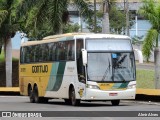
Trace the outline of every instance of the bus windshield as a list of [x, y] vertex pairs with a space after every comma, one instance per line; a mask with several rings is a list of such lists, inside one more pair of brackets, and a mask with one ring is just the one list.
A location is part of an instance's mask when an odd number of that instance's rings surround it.
[[130, 81], [135, 80], [135, 69], [134, 60], [134, 56], [133, 52], [109, 52], [111, 53], [105, 52], [89, 52], [88, 55], [88, 64], [87, 66], [88, 80], [92, 81], [101, 82], [114, 82], [119, 81], [117, 82], [124, 81]]

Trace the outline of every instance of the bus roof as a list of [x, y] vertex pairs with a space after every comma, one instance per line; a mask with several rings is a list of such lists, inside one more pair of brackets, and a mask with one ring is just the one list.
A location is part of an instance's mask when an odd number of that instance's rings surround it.
[[28, 41], [21, 44], [21, 46], [27, 46], [39, 44], [53, 42], [59, 41], [63, 41], [75, 39], [90, 38], [110, 38], [115, 39], [113, 38], [117, 39], [115, 38], [126, 39], [130, 39], [130, 37], [124, 35], [108, 34], [102, 34], [86, 33], [66, 33], [68, 34], [64, 34], [56, 35], [48, 36], [42, 39], [43, 40], [32, 41]]

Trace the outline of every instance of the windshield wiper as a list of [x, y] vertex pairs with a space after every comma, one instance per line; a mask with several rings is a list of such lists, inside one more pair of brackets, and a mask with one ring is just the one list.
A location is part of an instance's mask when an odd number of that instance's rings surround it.
[[104, 81], [106, 77], [108, 72], [109, 72], [110, 68], [111, 64], [110, 66], [110, 61], [108, 59], [109, 63], [109, 64], [102, 78], [102, 81]]
[[116, 64], [118, 65], [122, 63], [122, 61], [123, 63], [127, 55], [123, 55], [123, 56], [119, 58]]

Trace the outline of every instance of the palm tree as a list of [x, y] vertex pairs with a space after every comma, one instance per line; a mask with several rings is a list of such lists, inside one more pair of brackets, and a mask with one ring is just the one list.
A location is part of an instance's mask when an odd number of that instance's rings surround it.
[[109, 14], [111, 7], [112, 3], [116, 1], [114, 0], [103, 0], [103, 14], [102, 27], [102, 33], [108, 33], [106, 34], [110, 33], [110, 25], [109, 18]]
[[6, 15], [9, 13], [5, 10], [0, 10], [0, 27], [6, 17]]
[[[68, 19], [68, 13], [67, 8], [69, 4], [70, 0], [20, 0], [0, 0], [0, 11], [1, 9], [0, 16], [0, 25], [1, 23], [0, 30], [0, 40], [3, 40], [4, 46], [5, 55], [6, 69], [6, 85], [7, 87], [12, 86], [12, 50], [11, 37], [15, 36], [15, 32], [21, 29], [26, 30], [35, 37], [37, 37], [37, 34], [41, 34], [41, 29], [44, 33], [43, 27], [47, 29], [47, 34], [53, 34], [62, 33], [62, 26]], [[85, 14], [88, 14], [88, 4], [83, 0], [72, 0], [78, 5], [79, 9], [84, 9]], [[2, 17], [2, 12], [6, 12], [6, 17]], [[19, 23], [16, 22], [18, 21]]]
[[154, 50], [155, 70], [155, 86], [156, 88], [160, 88], [160, 72], [159, 74], [160, 70], [160, 51], [158, 42], [160, 33], [160, 3], [158, 0], [156, 4], [154, 0], [143, 0], [144, 3], [142, 7], [140, 8], [139, 13], [144, 16], [144, 17], [148, 19], [152, 26], [148, 31], [146, 37], [145, 37], [142, 50], [143, 54], [147, 61], [149, 61], [150, 55], [151, 55], [151, 51]]
[[3, 39], [4, 47], [5, 55], [6, 71], [6, 85], [7, 87], [11, 87], [12, 85], [12, 48], [11, 37], [13, 37], [14, 36], [16, 31], [18, 28], [18, 24], [16, 24], [16, 19], [15, 15], [16, 11], [16, 8], [19, 2], [19, 0], [0, 0], [0, 10], [6, 13], [3, 17], [3, 21], [1, 21], [0, 30], [0, 38], [1, 42]]
[[[87, 17], [88, 16], [89, 16], [90, 11], [88, 5], [85, 1], [85, 0], [46, 0], [22, 0], [21, 5], [20, 7], [19, 5], [19, 10], [21, 10], [19, 13], [20, 18], [21, 18], [24, 20], [26, 20], [26, 25], [25, 23], [24, 28], [29, 36], [34, 36], [36, 39], [37, 37], [36, 35], [43, 30], [48, 32], [46, 34], [50, 35], [51, 34], [58, 34], [63, 32], [63, 24], [64, 26], [67, 22], [69, 13], [67, 9], [71, 1], [77, 4], [78, 8], [82, 10], [82, 8]], [[44, 28], [46, 29], [48, 30], [44, 30]]]
[[110, 33], [110, 29], [109, 20], [109, 10], [110, 0], [105, 0], [103, 4], [103, 14], [102, 27], [102, 33]]

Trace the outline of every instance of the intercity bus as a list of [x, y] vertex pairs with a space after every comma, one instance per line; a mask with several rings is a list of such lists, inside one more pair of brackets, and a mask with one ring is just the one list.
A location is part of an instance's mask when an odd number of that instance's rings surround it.
[[82, 101], [111, 101], [112, 105], [119, 105], [121, 99], [135, 99], [136, 85], [135, 59], [133, 50], [131, 40], [128, 36], [121, 35], [103, 34], [79, 33], [69, 33], [67, 34], [58, 35], [50, 36], [46, 37], [39, 41], [30, 41], [26, 42], [21, 45], [20, 54], [19, 76], [20, 90], [21, 95], [29, 96], [31, 102], [46, 102], [50, 99], [58, 98], [59, 99], [64, 99], [66, 104], [77, 105]]

